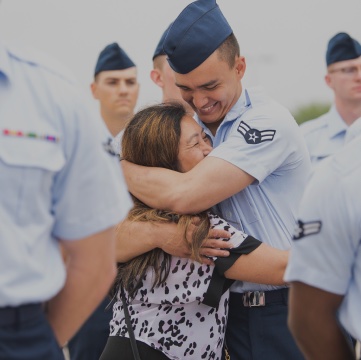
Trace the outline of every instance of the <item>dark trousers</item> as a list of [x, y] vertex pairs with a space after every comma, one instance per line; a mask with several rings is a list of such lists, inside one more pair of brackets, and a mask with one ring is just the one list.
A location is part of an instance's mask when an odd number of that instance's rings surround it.
[[[106, 346], [99, 360], [134, 360], [134, 358], [129, 338], [116, 336], [109, 336]], [[170, 360], [167, 356], [161, 352], [140, 341], [136, 341], [139, 354], [142, 360]]]
[[262, 360], [266, 359], [285, 360], [301, 360], [303, 357], [294, 340], [287, 326], [288, 306], [288, 292], [286, 288], [273, 293], [272, 301], [268, 302], [266, 297], [266, 306], [252, 307], [244, 307], [242, 299], [242, 294], [231, 293], [230, 298], [230, 308], [227, 327], [226, 340], [230, 355], [231, 360]]
[[109, 323], [112, 318], [112, 310], [113, 302], [107, 307], [110, 302], [109, 297], [106, 297], [93, 313], [87, 320], [72, 339], [68, 343], [68, 347], [70, 358], [72, 360], [98, 360], [106, 344], [109, 334]]
[[17, 307], [10, 307], [0, 308], [0, 360], [64, 360], [63, 353], [56, 340], [52, 330], [43, 312], [41, 304], [34, 304], [30, 305], [25, 305]]

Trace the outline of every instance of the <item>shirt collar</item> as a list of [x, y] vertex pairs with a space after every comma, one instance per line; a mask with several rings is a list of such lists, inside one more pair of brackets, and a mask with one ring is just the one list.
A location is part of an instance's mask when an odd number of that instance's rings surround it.
[[237, 101], [225, 117], [222, 123], [223, 123], [237, 119], [241, 114], [245, 112], [247, 108], [251, 106], [251, 100], [248, 92], [247, 89], [243, 89], [241, 95]]
[[329, 112], [330, 117], [328, 118], [327, 123], [328, 130], [328, 135], [330, 139], [335, 137], [341, 133], [347, 131], [348, 127], [347, 125], [343, 120], [337, 111], [335, 105], [332, 105], [332, 106]]

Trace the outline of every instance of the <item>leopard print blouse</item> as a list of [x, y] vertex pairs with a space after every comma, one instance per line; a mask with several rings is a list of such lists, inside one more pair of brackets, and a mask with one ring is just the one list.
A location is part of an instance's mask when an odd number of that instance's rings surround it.
[[[136, 339], [145, 343], [152, 347], [161, 351], [171, 359], [210, 359], [221, 360], [223, 344], [227, 322], [229, 299], [229, 287], [233, 282], [224, 278], [223, 273], [243, 254], [251, 252], [260, 245], [259, 241], [236, 229], [217, 216], [209, 213], [211, 228], [225, 229], [232, 234], [230, 240], [234, 246], [230, 257], [224, 258], [214, 258], [215, 266], [204, 265], [186, 258], [172, 257], [170, 273], [165, 284], [152, 290], [152, 269], [149, 269], [143, 280], [143, 284], [135, 297], [128, 305], [131, 320]], [[110, 336], [128, 337], [127, 327], [125, 322], [122, 301], [119, 292], [113, 308], [113, 318], [110, 323]]]

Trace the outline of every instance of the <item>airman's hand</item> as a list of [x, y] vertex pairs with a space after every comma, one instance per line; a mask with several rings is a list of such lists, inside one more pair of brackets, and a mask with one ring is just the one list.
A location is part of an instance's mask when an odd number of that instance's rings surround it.
[[[224, 238], [228, 239], [230, 237], [230, 233], [224, 230], [216, 229], [211, 229], [201, 248], [200, 253], [203, 259], [202, 263], [210, 265], [213, 263], [212, 257], [225, 257], [229, 255], [229, 251], [224, 249], [232, 248], [232, 244], [227, 241], [223, 241]], [[171, 224], [170, 232], [168, 238], [169, 240], [159, 245], [162, 249], [164, 251], [174, 256], [190, 258], [191, 256], [190, 248], [184, 240], [183, 236], [183, 232], [175, 229], [177, 225], [175, 224]], [[188, 242], [191, 241], [193, 232], [196, 230], [198, 223], [198, 218], [194, 217], [192, 225], [189, 226], [186, 236]]]
[[229, 239], [231, 235], [230, 233], [224, 230], [218, 229], [211, 229], [209, 233], [207, 238], [203, 244], [200, 252], [204, 260], [203, 263], [208, 264], [214, 264], [210, 257], [225, 257], [229, 256], [229, 251], [225, 250], [234, 247], [229, 241], [224, 241], [221, 239]]

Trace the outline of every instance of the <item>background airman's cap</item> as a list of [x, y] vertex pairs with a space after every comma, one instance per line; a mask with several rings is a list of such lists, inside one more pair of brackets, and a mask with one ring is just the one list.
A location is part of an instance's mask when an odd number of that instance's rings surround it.
[[361, 56], [361, 46], [359, 42], [352, 38], [346, 33], [341, 32], [332, 37], [329, 41], [326, 54], [326, 60], [327, 66], [340, 61], [349, 60], [357, 58]]
[[121, 70], [136, 66], [132, 60], [128, 56], [122, 48], [116, 43], [113, 43], [106, 46], [101, 52], [98, 58], [94, 73], [95, 77], [99, 72], [104, 71], [117, 70]]
[[152, 59], [153, 61], [157, 56], [162, 55], [166, 55], [166, 54], [163, 49], [163, 46], [164, 40], [171, 25], [171, 23], [164, 32], [161, 37], [154, 52]]
[[166, 36], [163, 44], [163, 48], [168, 57], [168, 62], [174, 71], [181, 74], [186, 74], [193, 70], [206, 60], [224, 41], [233, 31], [221, 11], [215, 0], [198, 0], [187, 6], [178, 16], [171, 26]]

